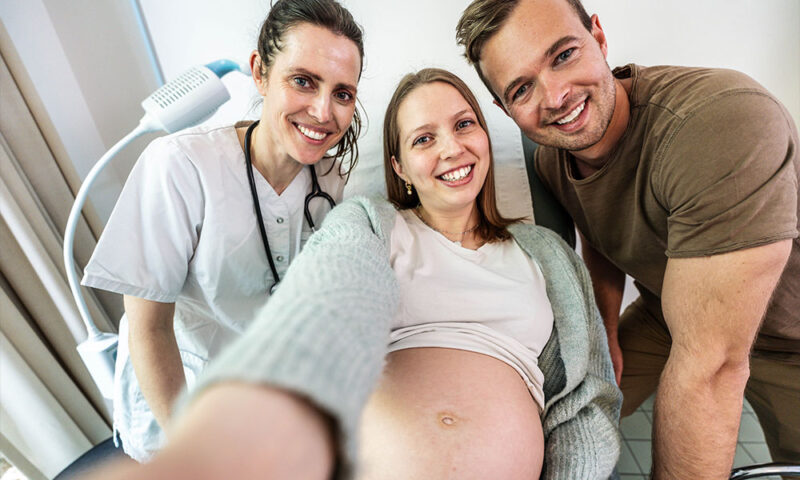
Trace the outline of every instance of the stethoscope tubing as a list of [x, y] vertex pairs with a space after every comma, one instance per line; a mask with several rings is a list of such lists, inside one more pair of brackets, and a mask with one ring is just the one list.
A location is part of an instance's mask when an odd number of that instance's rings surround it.
[[[244, 149], [247, 174], [255, 211], [259, 231], [270, 268], [274, 281], [273, 285], [269, 288], [270, 294], [274, 293], [280, 281], [280, 278], [272, 256], [260, 206], [257, 193], [251, 157], [251, 140], [252, 132], [259, 123], [257, 119], [248, 128], [245, 134], [244, 143]], [[311, 192], [306, 195], [304, 205], [304, 215], [312, 231], [316, 231], [314, 222], [311, 216], [309, 206], [312, 199], [319, 197], [327, 200], [332, 209], [336, 204], [332, 197], [321, 189], [319, 185], [315, 169], [314, 164], [309, 165], [312, 184]]]

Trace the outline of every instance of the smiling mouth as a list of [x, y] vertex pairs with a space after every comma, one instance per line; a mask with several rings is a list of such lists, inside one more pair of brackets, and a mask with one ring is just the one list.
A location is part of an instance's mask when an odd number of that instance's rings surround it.
[[456, 169], [452, 170], [441, 175], [436, 178], [449, 182], [453, 182], [461, 180], [467, 177], [471, 172], [474, 166], [475, 165], [469, 165]]
[[567, 115], [561, 119], [554, 122], [559, 125], [565, 125], [575, 121], [580, 114], [584, 109], [586, 105], [586, 99], [574, 109]]
[[330, 133], [323, 131], [317, 131], [296, 123], [293, 123], [298, 130], [302, 134], [306, 137], [312, 140], [319, 141], [323, 140]]

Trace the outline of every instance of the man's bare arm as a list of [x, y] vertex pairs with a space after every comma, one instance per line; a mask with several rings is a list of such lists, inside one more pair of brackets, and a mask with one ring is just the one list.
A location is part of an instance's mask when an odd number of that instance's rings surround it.
[[790, 253], [791, 241], [787, 240], [768, 245], [707, 257], [668, 260], [662, 291], [662, 307], [673, 341], [669, 358], [661, 377], [655, 403], [653, 478], [658, 480], [707, 479], [727, 479], [732, 465], [741, 413], [744, 389], [749, 376], [749, 359], [750, 349], [769, 301]]
[[603, 319], [608, 339], [609, 348], [614, 368], [617, 384], [620, 385], [623, 368], [623, 358], [618, 339], [618, 327], [620, 311], [625, 285], [625, 274], [592, 247], [588, 243], [581, 233], [582, 256], [591, 276], [594, 292], [599, 311]]

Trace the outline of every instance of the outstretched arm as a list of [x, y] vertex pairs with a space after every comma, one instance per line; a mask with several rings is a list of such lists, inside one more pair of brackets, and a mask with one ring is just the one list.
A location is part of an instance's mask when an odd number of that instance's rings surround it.
[[334, 466], [334, 443], [329, 419], [303, 399], [295, 395], [276, 389], [239, 383], [222, 383], [210, 388], [194, 402], [171, 430], [170, 444], [149, 463], [143, 465], [121, 464], [99, 471], [86, 480], [172, 479], [179, 480], [206, 480], [232, 478], [244, 480], [271, 479], [275, 480], [314, 479], [329, 479]]
[[771, 296], [787, 260], [791, 247], [791, 239], [771, 244], [708, 257], [673, 259], [668, 260], [662, 292], [662, 307], [673, 341], [670, 355], [660, 381], [655, 403], [653, 479], [674, 480], [704, 478], [721, 480], [728, 478], [734, 455], [745, 386], [749, 376], [749, 359], [750, 349]]
[[[329, 478], [331, 473], [344, 474], [352, 467], [356, 450], [355, 435], [360, 413], [381, 372], [389, 335], [389, 324], [397, 306], [396, 281], [388, 259], [388, 225], [393, 225], [394, 209], [388, 204], [353, 199], [336, 207], [293, 262], [278, 289], [247, 331], [214, 360], [199, 378], [195, 388], [176, 410], [177, 427], [171, 428], [170, 445], [154, 459], [153, 465], [105, 478], [245, 478], [256, 473], [259, 478]], [[229, 456], [211, 460], [217, 447], [225, 451]], [[195, 462], [188, 460], [199, 452], [206, 452]], [[238, 474], [227, 473], [230, 467]]]

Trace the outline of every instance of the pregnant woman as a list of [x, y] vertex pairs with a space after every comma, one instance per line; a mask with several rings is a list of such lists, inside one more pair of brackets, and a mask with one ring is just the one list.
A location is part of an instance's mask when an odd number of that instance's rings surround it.
[[[618, 397], [609, 370], [591, 387], [565, 392], [568, 403], [582, 397], [582, 412], [572, 418], [575, 428], [555, 429], [555, 418], [566, 412], [554, 407], [554, 391], [545, 392], [545, 380], [555, 384], [564, 374], [566, 361], [585, 362], [590, 345], [561, 344], [561, 360], [540, 357], [553, 336], [554, 316], [557, 324], [591, 327], [593, 343], [600, 341], [594, 310], [582, 304], [578, 312], [570, 311], [550, 290], [565, 290], [567, 275], [577, 279], [583, 275], [562, 245], [538, 228], [521, 225], [498, 214], [495, 199], [491, 147], [484, 118], [472, 93], [460, 79], [444, 70], [428, 69], [404, 77], [390, 102], [384, 121], [384, 155], [388, 198], [395, 206], [387, 256], [397, 282], [399, 308], [392, 317], [388, 357], [380, 382], [366, 405], [361, 423], [360, 475], [362, 479], [467, 478], [537, 479], [541, 474], [546, 447], [554, 454], [547, 463], [567, 469], [573, 455], [593, 455], [610, 447], [580, 433], [580, 429], [594, 429], [598, 437], [614, 438], [613, 407]], [[601, 478], [611, 473], [598, 470], [587, 476], [575, 470], [564, 478]], [[598, 354], [592, 361], [608, 366], [606, 357]], [[613, 455], [609, 452], [606, 467], [613, 466]]]

